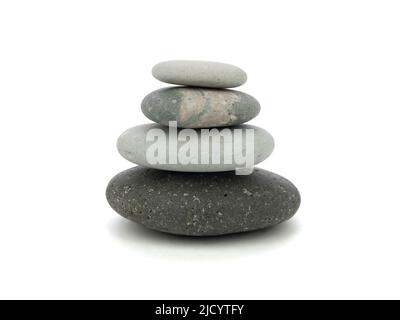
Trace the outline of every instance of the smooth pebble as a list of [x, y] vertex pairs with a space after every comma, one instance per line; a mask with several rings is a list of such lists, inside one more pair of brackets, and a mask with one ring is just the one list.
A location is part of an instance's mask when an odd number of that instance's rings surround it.
[[207, 61], [187, 60], [174, 60], [159, 63], [153, 67], [152, 72], [153, 76], [160, 81], [172, 84], [203, 87], [218, 88], [230, 88], [237, 87], [245, 83], [247, 79], [246, 73], [241, 69], [233, 65], [224, 63]]
[[[273, 137], [265, 130], [259, 127], [248, 125], [242, 125], [233, 127], [206, 129], [179, 129], [156, 124], [144, 124], [127, 129], [118, 139], [117, 146], [119, 153], [126, 159], [138, 165], [156, 169], [189, 172], [212, 172], [229, 171], [252, 166], [264, 160], [272, 153], [274, 146]], [[208, 141], [208, 147], [201, 142]]]
[[242, 124], [252, 119], [257, 116], [260, 110], [260, 105], [255, 98], [245, 93], [239, 91], [185, 87], [170, 87], [157, 90], [147, 95], [142, 102], [141, 108], [144, 115], [154, 122], [164, 125], [169, 125], [169, 121], [176, 121], [178, 127], [187, 128], [204, 128], [228, 126], [232, 126]]
[[300, 194], [294, 185], [286, 179], [276, 174], [256, 168], [251, 175], [243, 176], [237, 176], [233, 172], [213, 173], [180, 173], [135, 167], [122, 172], [112, 179], [109, 184], [106, 193], [107, 199], [112, 208], [123, 217], [141, 224], [148, 228], [168, 233], [192, 236], [211, 236], [245, 232], [273, 226], [291, 218], [296, 212], [300, 204]]

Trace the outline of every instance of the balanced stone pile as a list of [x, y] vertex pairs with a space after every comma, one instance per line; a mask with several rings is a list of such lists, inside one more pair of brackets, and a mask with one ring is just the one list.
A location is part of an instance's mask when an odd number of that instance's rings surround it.
[[273, 152], [274, 141], [271, 135], [262, 128], [242, 124], [257, 116], [261, 107], [255, 98], [242, 92], [226, 89], [243, 85], [247, 79], [246, 73], [238, 67], [223, 63], [199, 61], [168, 61], [157, 64], [153, 69], [153, 76], [163, 82], [179, 85], [156, 90], [145, 97], [142, 103], [142, 111], [148, 118], [157, 123], [137, 126], [127, 130], [118, 139], [118, 150], [123, 157], [139, 166], [123, 171], [112, 179], [107, 188], [106, 196], [111, 207], [122, 216], [155, 230], [174, 234], [196, 236], [211, 236], [250, 231], [264, 228], [278, 224], [292, 217], [300, 206], [300, 194], [290, 181], [275, 174], [252, 166], [264, 160]]

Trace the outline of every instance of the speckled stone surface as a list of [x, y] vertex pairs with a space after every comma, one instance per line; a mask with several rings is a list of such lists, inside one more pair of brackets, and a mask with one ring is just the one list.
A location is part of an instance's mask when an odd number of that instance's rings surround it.
[[246, 73], [241, 69], [233, 65], [224, 63], [207, 61], [185, 60], [174, 60], [162, 62], [154, 66], [152, 70], [153, 76], [157, 79], [164, 82], [174, 84], [192, 86], [218, 88], [231, 88], [239, 86], [245, 83], [247, 79]]
[[212, 173], [180, 173], [148, 169], [141, 167], [135, 167], [120, 173], [111, 180], [106, 191], [107, 200], [113, 209], [124, 217], [141, 224], [151, 229], [173, 234], [195, 236], [208, 236], [229, 234], [250, 231], [264, 228], [278, 224], [292, 217], [300, 206], [300, 194], [294, 185], [286, 179], [276, 174], [257, 168], [251, 175], [243, 176], [236, 176], [234, 172]]
[[260, 110], [260, 104], [255, 98], [243, 92], [232, 90], [198, 88], [190, 87], [170, 87], [157, 90], [147, 95], [142, 102], [142, 111], [150, 120], [163, 125], [168, 125], [170, 121], [177, 121], [177, 126], [184, 128], [204, 128], [239, 125], [246, 122], [257, 116]]
[[[254, 148], [253, 152], [254, 164], [259, 163], [267, 158], [272, 152], [274, 148], [274, 141], [272, 136], [265, 130], [259, 127], [248, 125], [243, 125], [232, 127], [213, 129], [211, 140], [216, 137], [220, 144], [219, 150], [210, 152], [209, 148], [202, 149], [199, 142], [201, 135], [201, 129], [180, 129], [185, 130], [194, 131], [197, 135], [196, 141], [192, 140], [180, 140], [179, 137], [180, 130], [178, 128], [176, 138], [170, 137], [170, 128], [159, 124], [146, 124], [137, 126], [131, 128], [122, 133], [117, 142], [117, 147], [120, 154], [126, 159], [136, 164], [147, 167], [164, 170], [191, 172], [214, 172], [229, 171], [244, 167], [243, 163], [236, 162], [237, 153], [235, 149], [240, 151], [242, 155], [251, 154], [245, 143], [247, 135], [247, 129], [252, 129], [254, 133]], [[150, 163], [146, 155], [149, 148], [155, 143], [146, 139], [148, 132], [153, 129], [160, 130], [165, 134], [167, 143], [166, 148], [166, 154], [169, 155], [170, 151], [169, 140], [176, 141], [177, 149], [173, 151], [177, 156], [184, 145], [189, 146], [193, 143], [193, 148], [198, 148], [197, 163], [193, 163], [183, 164], [179, 162], [175, 163], [171, 163], [168, 156], [165, 163]], [[242, 140], [237, 140], [232, 133], [236, 129], [242, 129]], [[231, 143], [226, 142], [223, 136], [227, 129], [233, 137]], [[204, 151], [208, 160], [206, 164], [202, 161]], [[213, 163], [213, 156], [219, 159], [218, 163]], [[233, 159], [231, 163], [224, 162], [226, 158]]]

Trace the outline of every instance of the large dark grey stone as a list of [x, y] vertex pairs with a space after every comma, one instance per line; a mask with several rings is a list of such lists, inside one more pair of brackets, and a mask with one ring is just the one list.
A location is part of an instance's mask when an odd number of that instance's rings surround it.
[[238, 176], [233, 172], [209, 173], [192, 173], [174, 172], [151, 169], [140, 167], [135, 167], [120, 173], [111, 180], [107, 188], [106, 195], [109, 203], [114, 210], [124, 217], [139, 223], [151, 229], [174, 234], [197, 236], [211, 236], [243, 232], [260, 229], [278, 224], [292, 217], [300, 206], [300, 194], [294, 185], [285, 178], [270, 172], [256, 168], [251, 175]]

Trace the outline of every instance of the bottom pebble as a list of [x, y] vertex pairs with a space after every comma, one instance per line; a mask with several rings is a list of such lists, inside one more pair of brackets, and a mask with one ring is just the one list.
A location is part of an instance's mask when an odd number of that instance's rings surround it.
[[120, 173], [111, 180], [107, 188], [106, 195], [108, 202], [114, 210], [127, 219], [134, 221], [154, 230], [173, 234], [193, 236], [212, 236], [244, 232], [261, 229], [278, 224], [292, 217], [300, 206], [300, 195], [297, 189], [290, 181], [278, 175], [256, 167], [251, 175], [235, 175], [235, 171], [212, 173], [191, 173], [164, 171], [139, 167], [134, 167]]

